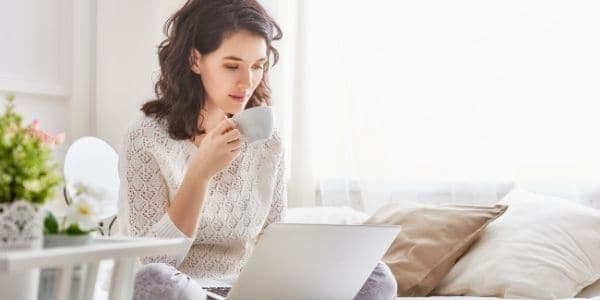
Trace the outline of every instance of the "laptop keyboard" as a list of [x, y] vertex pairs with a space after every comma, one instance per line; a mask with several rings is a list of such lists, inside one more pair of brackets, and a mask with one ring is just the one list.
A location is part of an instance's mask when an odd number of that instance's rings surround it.
[[231, 287], [204, 287], [204, 289], [215, 294], [219, 295], [223, 297], [226, 297]]

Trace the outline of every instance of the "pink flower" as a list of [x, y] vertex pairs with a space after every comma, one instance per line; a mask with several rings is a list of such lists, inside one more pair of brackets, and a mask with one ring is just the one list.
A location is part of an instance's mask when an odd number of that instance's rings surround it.
[[36, 118], [29, 126], [27, 130], [30, 135], [35, 138], [39, 140], [45, 145], [53, 149], [55, 145], [58, 145], [63, 143], [65, 139], [65, 132], [60, 133], [55, 136], [53, 136], [44, 131], [40, 127], [40, 123]]

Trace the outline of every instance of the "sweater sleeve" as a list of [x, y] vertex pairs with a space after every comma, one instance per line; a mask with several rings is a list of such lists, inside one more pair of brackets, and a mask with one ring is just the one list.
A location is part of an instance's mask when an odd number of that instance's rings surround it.
[[121, 187], [119, 216], [121, 224], [125, 224], [125, 234], [129, 236], [142, 237], [169, 238], [185, 238], [187, 243], [184, 251], [175, 255], [162, 255], [150, 257], [142, 257], [140, 261], [144, 264], [154, 262], [166, 263], [175, 267], [179, 266], [186, 256], [194, 240], [188, 237], [177, 228], [167, 213], [167, 209], [169, 205], [169, 192], [167, 184], [161, 172], [160, 167], [154, 155], [148, 150], [150, 141], [146, 139], [139, 133], [142, 129], [137, 132], [130, 133], [126, 136], [122, 144], [119, 172], [121, 179]]
[[279, 157], [279, 161], [276, 168], [275, 173], [275, 181], [273, 194], [272, 198], [271, 207], [264, 225], [263, 230], [269, 225], [273, 223], [284, 222], [287, 206], [287, 190], [285, 180], [285, 157], [283, 153]]

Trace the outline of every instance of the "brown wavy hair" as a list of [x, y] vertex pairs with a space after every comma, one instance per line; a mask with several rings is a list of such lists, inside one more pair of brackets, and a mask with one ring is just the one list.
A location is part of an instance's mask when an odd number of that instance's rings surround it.
[[[206, 55], [218, 49], [226, 36], [241, 30], [246, 30], [264, 38], [266, 42], [269, 60], [273, 58], [273, 66], [277, 63], [279, 56], [277, 49], [272, 45], [272, 41], [282, 39], [282, 33], [280, 27], [259, 3], [254, 0], [188, 0], [183, 7], [168, 19], [164, 26], [164, 33], [168, 37], [158, 45], [158, 54], [161, 72], [159, 80], [155, 84], [156, 99], [146, 102], [141, 109], [147, 116], [151, 115], [159, 119], [166, 119], [170, 136], [178, 140], [189, 139], [206, 132], [197, 126], [201, 110], [205, 104], [205, 92], [200, 76], [191, 70], [192, 62], [192, 49], [197, 49], [201, 55]], [[264, 66], [263, 77], [247, 104], [246, 108], [262, 105], [271, 105], [271, 91], [268, 84], [269, 61]]]

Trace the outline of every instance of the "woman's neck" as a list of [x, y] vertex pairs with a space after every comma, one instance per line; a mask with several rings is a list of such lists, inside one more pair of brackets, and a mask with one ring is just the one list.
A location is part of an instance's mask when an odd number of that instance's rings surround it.
[[221, 109], [210, 104], [208, 101], [204, 108], [201, 110], [199, 119], [198, 120], [198, 124], [199, 128], [204, 130], [205, 132], [209, 131], [218, 125], [222, 121], [227, 118], [227, 114]]
[[200, 115], [198, 119], [198, 128], [204, 130], [204, 134], [198, 135], [192, 138], [192, 142], [198, 146], [204, 137], [206, 133], [214, 128], [223, 120], [227, 118], [227, 114], [220, 109], [216, 107], [212, 107], [207, 103], [206, 107], [201, 110]]

